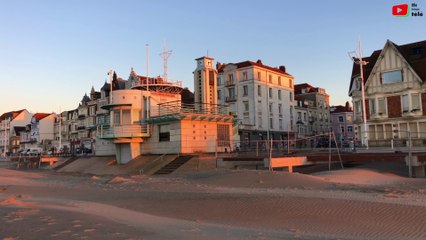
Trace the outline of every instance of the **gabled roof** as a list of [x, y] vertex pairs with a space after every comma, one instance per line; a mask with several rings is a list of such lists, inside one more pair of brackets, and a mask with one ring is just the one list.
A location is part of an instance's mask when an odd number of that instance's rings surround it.
[[[392, 44], [408, 63], [411, 67], [418, 75], [424, 83], [426, 80], [426, 40], [403, 45], [398, 45], [389, 40], [387, 43]], [[363, 66], [364, 80], [364, 85], [369, 77], [378, 59], [381, 54], [383, 49], [374, 51], [369, 57], [364, 57], [363, 60], [369, 63]], [[360, 75], [360, 66], [354, 62], [359, 60], [354, 57], [354, 61], [349, 89], [350, 94], [354, 78], [355, 77]]]
[[280, 66], [279, 68], [274, 68], [263, 64], [261, 60], [257, 60], [256, 62], [249, 61], [239, 62], [239, 63], [217, 64], [217, 71], [220, 73], [224, 71], [224, 68], [228, 65], [236, 65], [238, 70], [238, 68], [242, 68], [250, 66], [256, 66], [262, 68], [264, 68], [277, 73], [287, 75], [291, 77], [293, 76], [288, 73], [287, 73], [284, 66]]
[[106, 82], [105, 82], [101, 89], [102, 91], [109, 92], [110, 90], [110, 84]]
[[35, 120], [39, 121], [45, 118], [50, 115], [52, 114], [50, 113], [38, 113], [34, 114], [33, 118], [35, 118]]
[[12, 120], [15, 119], [18, 115], [24, 111], [25, 111], [25, 109], [21, 109], [23, 110], [13, 111], [7, 112], [2, 114], [0, 117], [0, 121], [2, 121], [6, 119], [10, 119], [9, 118]]

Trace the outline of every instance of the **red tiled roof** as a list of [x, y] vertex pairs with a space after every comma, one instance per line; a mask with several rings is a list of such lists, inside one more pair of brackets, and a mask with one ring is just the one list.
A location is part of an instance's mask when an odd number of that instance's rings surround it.
[[[426, 41], [422, 41], [403, 45], [398, 45], [389, 40], [389, 43], [393, 45], [401, 54], [409, 64], [413, 70], [417, 73], [424, 83], [426, 80]], [[365, 84], [372, 71], [374, 66], [378, 59], [382, 51], [383, 50], [376, 50], [368, 57], [363, 58], [363, 62], [364, 61], [368, 62], [368, 64], [363, 66], [364, 78], [364, 84]], [[360, 74], [360, 66], [354, 62], [353, 66], [350, 84], [349, 87], [349, 93], [353, 83], [354, 77]], [[418, 48], [420, 49], [420, 53], [415, 55], [413, 53], [413, 49]], [[354, 61], [359, 60], [355, 58]]]
[[50, 113], [35, 113], [33, 117], [38, 121], [39, 121], [52, 114]]
[[11, 120], [15, 119], [18, 115], [24, 111], [26, 109], [21, 109], [23, 110], [14, 111], [3, 113], [0, 117], [0, 121], [2, 121], [6, 119], [11, 118]]
[[242, 68], [250, 66], [255, 66], [267, 69], [274, 72], [287, 75], [289, 76], [293, 76], [279, 68], [275, 68], [265, 65], [259, 60], [257, 62], [247, 61], [236, 63], [221, 64], [217, 64], [217, 71], [220, 72], [218, 73], [223, 72], [225, 66], [231, 64], [238, 66], [236, 67], [238, 68]]

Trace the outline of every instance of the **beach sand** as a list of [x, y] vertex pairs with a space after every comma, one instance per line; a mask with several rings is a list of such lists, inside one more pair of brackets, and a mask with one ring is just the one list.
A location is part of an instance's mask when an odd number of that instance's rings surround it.
[[0, 239], [309, 239], [426, 239], [426, 179], [411, 179], [380, 171], [376, 168], [355, 168], [315, 173], [311, 175], [295, 173], [248, 170], [227, 170], [180, 173], [162, 176], [100, 176], [56, 173], [51, 171], [25, 170], [10, 170], [4, 162], [0, 167]]

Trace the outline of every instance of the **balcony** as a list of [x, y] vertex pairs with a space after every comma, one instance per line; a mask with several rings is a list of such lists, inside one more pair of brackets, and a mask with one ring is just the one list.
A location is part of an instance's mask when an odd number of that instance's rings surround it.
[[237, 98], [236, 96], [230, 96], [225, 98], [225, 102], [234, 102], [238, 99]]
[[233, 80], [226, 80], [225, 82], [225, 86], [234, 86], [235, 84], [235, 80], [231, 79]]
[[114, 126], [110, 128], [100, 130], [100, 138], [108, 139], [115, 138], [133, 138], [148, 137], [151, 135], [149, 125], [145, 124], [143, 125], [135, 124], [131, 124], [129, 125], [124, 125]]

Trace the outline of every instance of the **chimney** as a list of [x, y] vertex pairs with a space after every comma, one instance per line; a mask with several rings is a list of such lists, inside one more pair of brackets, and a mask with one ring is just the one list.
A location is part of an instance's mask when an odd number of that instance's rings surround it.
[[286, 73], [286, 67], [284, 65], [280, 65], [282, 66], [279, 66], [279, 70]]
[[259, 59], [255, 62], [258, 64], [262, 64], [262, 63], [261, 59]]

